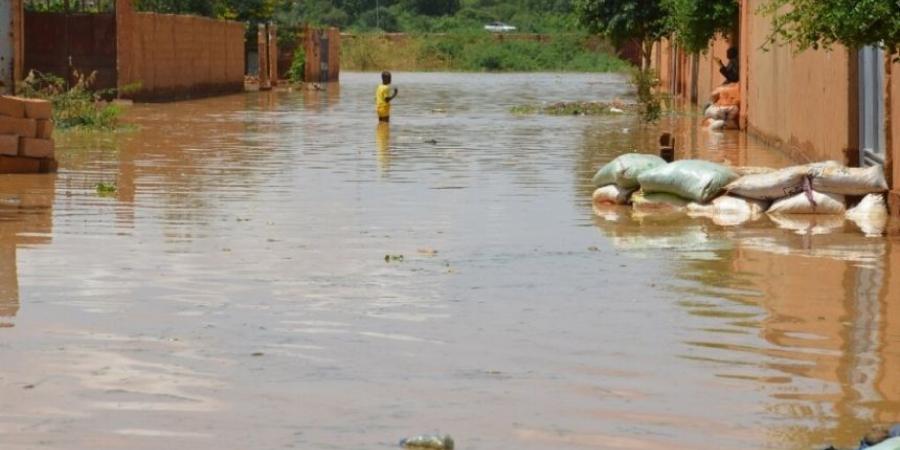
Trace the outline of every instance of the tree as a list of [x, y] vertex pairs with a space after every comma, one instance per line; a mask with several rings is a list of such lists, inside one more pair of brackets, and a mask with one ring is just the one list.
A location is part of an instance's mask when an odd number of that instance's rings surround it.
[[704, 51], [708, 48], [710, 40], [714, 38], [717, 34], [728, 35], [735, 30], [737, 21], [739, 17], [739, 0], [662, 0], [663, 7], [667, 11], [670, 28], [674, 31], [676, 42], [689, 52], [696, 53]]
[[760, 11], [773, 17], [773, 30], [768, 38], [770, 44], [781, 42], [795, 44], [799, 50], [825, 48], [829, 48], [834, 44], [839, 43], [851, 48], [858, 48], [868, 45], [881, 45], [890, 54], [897, 54], [900, 46], [900, 4], [895, 0], [770, 0], [761, 7]]
[[666, 12], [658, 0], [575, 0], [575, 9], [581, 23], [590, 30], [605, 35], [615, 43], [620, 44], [633, 39], [640, 42], [643, 62], [642, 69], [649, 69], [653, 44], [660, 39], [668, 35], [670, 30]]

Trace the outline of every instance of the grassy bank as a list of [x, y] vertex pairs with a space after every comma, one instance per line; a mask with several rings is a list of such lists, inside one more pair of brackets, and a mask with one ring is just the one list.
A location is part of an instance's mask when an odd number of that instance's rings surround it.
[[480, 32], [458, 32], [443, 34], [413, 34], [398, 36], [375, 34], [359, 34], [342, 40], [342, 69], [360, 71], [394, 70], [399, 71], [548, 71], [595, 72], [614, 72], [627, 70], [628, 64], [616, 57], [611, 49], [605, 42], [577, 33], [547, 35], [541, 40], [510, 36], [498, 36]]

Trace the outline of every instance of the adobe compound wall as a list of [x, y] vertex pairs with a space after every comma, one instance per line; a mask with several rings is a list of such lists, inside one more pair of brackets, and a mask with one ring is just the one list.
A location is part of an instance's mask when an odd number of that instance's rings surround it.
[[764, 0], [745, 0], [742, 10], [745, 26], [742, 31], [742, 53], [741, 76], [746, 129], [785, 149], [799, 160], [835, 160], [846, 163], [854, 161], [858, 150], [858, 132], [856, 128], [857, 100], [855, 76], [855, 64], [851, 64], [851, 53], [843, 46], [836, 46], [830, 51], [807, 51], [796, 53], [788, 46], [771, 46], [765, 51], [766, 38], [771, 31], [771, 18], [755, 13]]
[[[245, 61], [245, 29], [243, 23], [192, 16], [134, 12], [130, 0], [117, 0], [117, 21], [118, 85], [122, 97], [142, 101], [158, 101], [200, 97], [228, 93], [241, 92], [243, 88]], [[137, 90], [128, 89], [139, 83]]]

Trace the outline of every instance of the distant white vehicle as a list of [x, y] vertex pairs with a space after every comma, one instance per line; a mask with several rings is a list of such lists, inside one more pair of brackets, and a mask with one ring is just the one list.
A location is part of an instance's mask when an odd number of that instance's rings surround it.
[[500, 32], [498, 33], [507, 32], [511, 32], [516, 31], [516, 27], [497, 21], [499, 22], [493, 22], [484, 26], [484, 30], [491, 32]]

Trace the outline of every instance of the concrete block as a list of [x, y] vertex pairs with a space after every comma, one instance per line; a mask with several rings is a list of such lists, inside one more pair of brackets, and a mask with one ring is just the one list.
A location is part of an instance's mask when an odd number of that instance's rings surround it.
[[9, 96], [0, 96], [0, 115], [16, 118], [25, 118], [25, 105], [21, 98]]
[[0, 136], [0, 155], [12, 156], [16, 156], [18, 154], [19, 142], [19, 136], [12, 134], [4, 134]]
[[36, 119], [36, 137], [40, 139], [51, 139], [54, 127], [53, 121], [49, 119]]
[[40, 99], [25, 99], [25, 117], [32, 119], [52, 119], [52, 106], [49, 101]]
[[37, 123], [35, 119], [28, 119], [0, 116], [0, 134], [13, 134], [22, 137], [32, 138], [36, 136], [37, 130]]
[[54, 158], [54, 141], [49, 139], [25, 138], [20, 138], [19, 156], [22, 156], [34, 158]]

